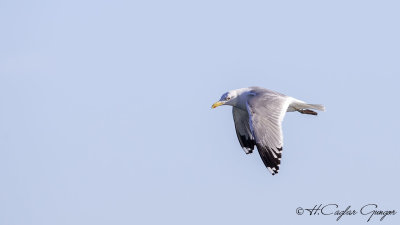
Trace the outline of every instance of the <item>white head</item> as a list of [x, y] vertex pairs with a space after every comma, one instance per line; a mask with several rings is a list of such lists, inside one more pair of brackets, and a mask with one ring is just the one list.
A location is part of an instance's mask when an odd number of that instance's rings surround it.
[[225, 93], [221, 96], [220, 100], [215, 103], [211, 106], [211, 108], [215, 108], [222, 105], [229, 105], [234, 106], [238, 105], [239, 101], [239, 97], [243, 92], [248, 91], [248, 88], [243, 88], [241, 89], [232, 90], [230, 91]]

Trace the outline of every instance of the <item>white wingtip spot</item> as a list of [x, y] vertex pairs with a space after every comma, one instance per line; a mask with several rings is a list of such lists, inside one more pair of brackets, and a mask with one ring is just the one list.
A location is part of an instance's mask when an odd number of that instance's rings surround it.
[[251, 148], [244, 147], [242, 148], [246, 154], [252, 153], [251, 152]]
[[272, 154], [274, 158], [278, 158], [274, 151], [271, 151]]
[[275, 173], [270, 167], [267, 167], [267, 168], [273, 176]]

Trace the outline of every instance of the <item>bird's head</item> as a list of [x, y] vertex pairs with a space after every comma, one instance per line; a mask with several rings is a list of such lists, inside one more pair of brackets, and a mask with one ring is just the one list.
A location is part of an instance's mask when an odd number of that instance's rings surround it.
[[235, 90], [224, 93], [221, 97], [220, 100], [214, 103], [211, 107], [211, 108], [215, 108], [222, 105], [229, 105], [234, 106], [236, 103], [238, 99], [237, 100], [238, 95], [236, 91]]

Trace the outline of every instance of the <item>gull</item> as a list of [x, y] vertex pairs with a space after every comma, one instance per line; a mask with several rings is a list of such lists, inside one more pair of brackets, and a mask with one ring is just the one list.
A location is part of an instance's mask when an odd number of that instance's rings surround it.
[[260, 87], [248, 87], [229, 91], [223, 94], [219, 101], [213, 104], [210, 108], [215, 108], [222, 105], [229, 105], [233, 108], [232, 112], [237, 136], [241, 146], [246, 154], [252, 153], [256, 145], [263, 162], [271, 174], [274, 175], [278, 173], [282, 155], [283, 141], [282, 129], [281, 124], [286, 112], [298, 112], [304, 114], [317, 115], [317, 112], [310, 109], [325, 111], [325, 106], [317, 104], [309, 104], [305, 102], [283, 94]]

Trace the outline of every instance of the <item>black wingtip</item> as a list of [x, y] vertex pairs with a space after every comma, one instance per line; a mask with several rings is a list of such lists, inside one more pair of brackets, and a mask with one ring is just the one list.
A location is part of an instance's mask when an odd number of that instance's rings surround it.
[[260, 145], [262, 144], [257, 143], [257, 148], [263, 162], [266, 167], [271, 174], [274, 175], [278, 173], [279, 171], [280, 163], [282, 155], [282, 147], [281, 147], [274, 149], [270, 148], [266, 146]]

